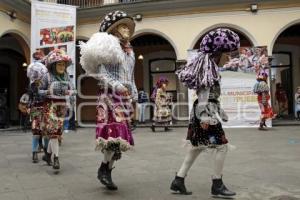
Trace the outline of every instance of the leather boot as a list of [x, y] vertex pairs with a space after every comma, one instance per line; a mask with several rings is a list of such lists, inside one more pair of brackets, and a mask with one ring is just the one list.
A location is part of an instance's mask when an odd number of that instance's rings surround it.
[[33, 152], [32, 155], [32, 162], [34, 163], [38, 163], [38, 153], [37, 152]]
[[112, 180], [111, 173], [112, 173], [112, 169], [110, 169], [108, 168], [107, 172], [107, 176], [108, 184], [106, 185], [107, 189], [112, 190], [117, 190], [118, 188], [114, 183]]
[[257, 129], [262, 130], [264, 131], [267, 130], [264, 126], [265, 122], [263, 121], [261, 121], [260, 124], [259, 128]]
[[109, 179], [108, 176], [108, 163], [104, 163], [102, 162], [98, 170], [98, 175], [97, 177], [102, 184], [106, 186], [109, 185], [110, 181], [107, 179]]
[[155, 132], [155, 125], [153, 123], [151, 127], [152, 132]]
[[170, 189], [176, 192], [180, 192], [178, 193], [186, 195], [190, 195], [193, 193], [189, 191], [188, 192], [185, 186], [184, 179], [184, 178], [176, 176], [174, 180], [172, 181]]
[[228, 197], [237, 195], [236, 194], [236, 193], [227, 189], [225, 185], [223, 183], [222, 179], [212, 179], [212, 181], [211, 194], [214, 196], [223, 196]]
[[42, 158], [42, 160], [46, 162], [48, 165], [49, 166], [53, 165], [52, 164], [51, 157], [51, 153], [48, 153], [46, 148], [44, 148], [44, 154]]
[[54, 154], [53, 168], [53, 169], [57, 170], [61, 169], [60, 168], [59, 158], [55, 155]]

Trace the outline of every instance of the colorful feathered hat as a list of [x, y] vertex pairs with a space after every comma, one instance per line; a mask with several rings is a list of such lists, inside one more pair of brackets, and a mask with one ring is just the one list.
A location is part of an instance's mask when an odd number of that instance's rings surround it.
[[71, 57], [66, 54], [63, 50], [59, 49], [54, 49], [53, 51], [49, 52], [49, 53], [46, 58], [46, 65], [48, 69], [52, 64], [63, 61], [64, 62], [66, 63], [66, 67], [67, 67], [72, 64], [72, 60]]
[[260, 71], [257, 75], [256, 79], [259, 81], [266, 81], [268, 78], [268, 74], [265, 70], [261, 70], [263, 71]]
[[169, 82], [167, 78], [162, 76], [157, 80], [156, 85], [159, 89], [163, 84], [168, 84]]
[[177, 71], [176, 72], [180, 81], [190, 89], [195, 89], [206, 88], [211, 87], [217, 83], [220, 79], [219, 71], [218, 66], [214, 59], [219, 53], [228, 52], [237, 50], [240, 46], [240, 40], [238, 35], [234, 32], [228, 29], [224, 28], [218, 28], [211, 31], [204, 36], [201, 42], [200, 47], [195, 56], [193, 53], [193, 58], [182, 68]]
[[229, 52], [237, 50], [240, 46], [240, 40], [238, 35], [234, 32], [233, 31], [226, 28], [218, 28], [216, 29], [211, 31], [203, 37], [203, 38], [200, 44], [200, 51], [207, 53], [224, 52]]

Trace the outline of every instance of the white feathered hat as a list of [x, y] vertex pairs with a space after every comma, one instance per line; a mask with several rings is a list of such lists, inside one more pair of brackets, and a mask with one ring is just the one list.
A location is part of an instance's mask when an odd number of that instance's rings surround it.
[[80, 62], [81, 65], [88, 75], [96, 75], [98, 72], [98, 65], [114, 65], [122, 63], [124, 59], [124, 51], [123, 51], [118, 38], [112, 35], [105, 32], [99, 32], [94, 34], [93, 34], [91, 38], [85, 43], [80, 41], [80, 55], [81, 53]]
[[31, 83], [37, 80], [40, 80], [48, 71], [46, 67], [42, 63], [38, 62], [35, 62], [31, 63], [27, 69], [27, 76], [29, 79]]

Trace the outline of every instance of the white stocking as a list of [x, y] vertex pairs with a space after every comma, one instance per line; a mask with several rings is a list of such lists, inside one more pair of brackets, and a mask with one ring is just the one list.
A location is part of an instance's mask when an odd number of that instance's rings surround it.
[[109, 169], [112, 169], [114, 164], [115, 160], [111, 160], [109, 163]]
[[111, 162], [112, 158], [114, 154], [114, 153], [115, 152], [111, 151], [104, 150], [103, 155], [104, 153], [103, 163], [105, 163], [105, 164], [109, 162]]
[[56, 156], [58, 157], [59, 155], [59, 146], [58, 139], [56, 138], [52, 139], [50, 139], [48, 146], [48, 153], [52, 153]]
[[221, 145], [217, 147], [215, 148], [217, 149], [213, 149], [212, 154], [212, 164], [214, 172], [213, 172], [214, 174], [212, 176], [213, 179], [221, 179], [222, 177], [223, 172], [223, 168], [226, 156], [228, 149], [227, 145]]
[[182, 163], [181, 167], [178, 172], [177, 175], [177, 176], [181, 177], [185, 177], [187, 174], [187, 173], [191, 167], [195, 160], [198, 156], [203, 150], [204, 149], [195, 148], [191, 148], [187, 154], [185, 158], [183, 163]]

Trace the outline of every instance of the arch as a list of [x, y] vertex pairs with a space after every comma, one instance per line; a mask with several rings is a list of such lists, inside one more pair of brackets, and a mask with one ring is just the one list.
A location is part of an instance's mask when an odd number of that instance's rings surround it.
[[85, 41], [89, 40], [89, 37], [85, 36], [76, 36], [76, 41], [81, 40], [85, 40]]
[[276, 42], [276, 41], [280, 35], [282, 33], [286, 30], [294, 25], [299, 24], [300, 24], [300, 19], [296, 19], [298, 20], [294, 20], [290, 22], [277, 31], [277, 32], [274, 36], [270, 44], [270, 45], [269, 49], [272, 54], [274, 46]]
[[170, 37], [164, 33], [160, 31], [153, 29], [143, 29], [136, 31], [132, 38], [130, 39], [133, 40], [138, 37], [148, 34], [154, 34], [159, 36], [167, 40], [173, 48], [175, 52], [176, 56], [176, 58], [178, 58], [179, 53], [178, 49], [176, 45]]
[[21, 32], [17, 30], [13, 29], [12, 30], [8, 30], [2, 33], [0, 37], [4, 37], [2, 36], [9, 34], [13, 36], [19, 42], [23, 52], [23, 54], [25, 58], [27, 63], [30, 63], [30, 42], [29, 38], [28, 38]]
[[10, 29], [12, 30], [8, 30], [2, 33], [0, 36], [1, 37], [7, 34], [19, 35], [18, 36], [20, 37], [26, 42], [27, 46], [30, 46], [30, 38], [29, 38], [24, 34], [18, 30], [14, 29]]
[[257, 46], [258, 44], [256, 40], [252, 34], [247, 30], [244, 28], [234, 24], [224, 23], [220, 23], [208, 27], [202, 30], [194, 39], [191, 44], [189, 49], [193, 49], [196, 44], [198, 41], [204, 34], [213, 29], [221, 27], [225, 27], [230, 28], [237, 31], [242, 34], [251, 42], [253, 46]]

